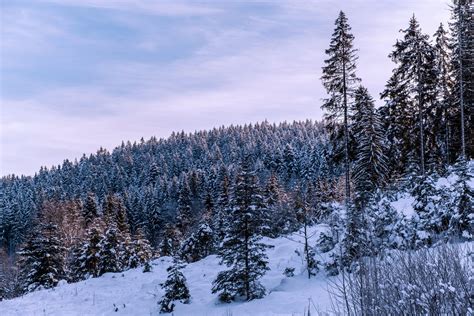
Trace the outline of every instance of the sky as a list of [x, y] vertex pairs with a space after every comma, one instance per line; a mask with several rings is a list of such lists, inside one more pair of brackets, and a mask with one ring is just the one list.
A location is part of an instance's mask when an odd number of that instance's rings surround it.
[[358, 76], [377, 100], [394, 66], [388, 57], [397, 38], [401, 37], [399, 30], [407, 27], [410, 17], [415, 14], [424, 32], [432, 35], [442, 21], [445, 25], [449, 18], [449, 0], [290, 0], [258, 1], [231, 0], [227, 1], [133, 0], [0, 0], [0, 175], [15, 174], [33, 175], [42, 166], [50, 167], [94, 152], [101, 147], [111, 150], [123, 141], [137, 141], [141, 138], [166, 137], [173, 131], [191, 132], [223, 125], [251, 123], [265, 120], [275, 122], [322, 118], [321, 101], [325, 95], [320, 79], [327, 46], [334, 28], [334, 22], [340, 10], [346, 11], [359, 51]]

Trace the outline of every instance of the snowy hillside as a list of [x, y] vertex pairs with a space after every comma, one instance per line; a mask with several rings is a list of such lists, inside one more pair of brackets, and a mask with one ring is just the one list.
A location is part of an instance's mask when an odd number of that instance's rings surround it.
[[[276, 246], [268, 251], [271, 270], [263, 277], [262, 282], [269, 292], [266, 298], [245, 303], [220, 304], [211, 292], [211, 282], [222, 268], [216, 256], [210, 256], [200, 261], [188, 264], [184, 271], [193, 301], [189, 305], [177, 304], [175, 315], [302, 315], [310, 297], [316, 306], [326, 311], [330, 306], [330, 299], [327, 293], [327, 281], [322, 272], [316, 279], [308, 280], [305, 275], [297, 272], [303, 267], [302, 258], [294, 252], [302, 247], [296, 241], [302, 240], [296, 234], [287, 238], [267, 239], [268, 243]], [[71, 284], [64, 284], [54, 289], [35, 292], [16, 299], [0, 302], [0, 314], [5, 316], [46, 315], [157, 315], [159, 311], [157, 302], [163, 293], [159, 284], [166, 279], [166, 269], [172, 258], [166, 257], [153, 261], [153, 272], [144, 274], [141, 268], [131, 270], [121, 273], [109, 273], [101, 277]], [[295, 267], [295, 277], [289, 279], [283, 275], [285, 267]], [[312, 231], [323, 229], [319, 226]]]
[[[212, 282], [223, 268], [214, 254], [199, 261], [187, 264], [183, 271], [192, 297], [190, 304], [177, 303], [174, 315], [304, 315], [309, 306], [312, 313], [329, 311], [333, 309], [333, 302], [328, 290], [334, 289], [334, 284], [338, 282], [338, 277], [327, 277], [322, 265], [320, 273], [311, 279], [307, 279], [303, 254], [303, 238], [301, 234], [296, 233], [274, 239], [264, 238], [262, 242], [274, 246], [267, 251], [270, 269], [261, 280], [268, 293], [264, 298], [247, 302], [219, 303], [216, 294], [211, 293]], [[10, 300], [0, 301], [0, 315], [12, 316], [47, 315], [159, 315], [158, 301], [163, 296], [163, 290], [160, 286], [166, 279], [167, 274], [166, 270], [173, 260], [169, 256], [152, 260], [152, 273], [142, 273], [143, 268], [132, 269], [121, 273], [108, 273], [98, 278], [93, 278], [80, 282], [68, 284], [64, 281], [56, 288], [38, 291]], [[413, 207], [416, 198], [406, 192], [398, 192], [390, 203], [400, 216], [408, 218], [416, 214]], [[437, 179], [435, 186], [439, 191], [448, 190], [458, 180], [454, 174], [444, 178]], [[315, 245], [320, 233], [328, 230], [327, 224], [319, 224], [309, 228], [310, 244]], [[295, 268], [293, 277], [284, 276], [284, 268]], [[328, 260], [327, 254], [317, 254], [317, 259], [324, 263]], [[474, 187], [472, 178], [468, 186]], [[472, 242], [467, 244], [472, 248]]]

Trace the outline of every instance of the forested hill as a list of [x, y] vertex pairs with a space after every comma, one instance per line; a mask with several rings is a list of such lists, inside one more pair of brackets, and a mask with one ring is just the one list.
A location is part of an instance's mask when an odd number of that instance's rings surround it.
[[65, 160], [62, 165], [49, 168], [42, 168], [32, 177], [10, 175], [1, 179], [0, 216], [0, 242], [11, 255], [25, 238], [39, 209], [48, 201], [80, 201], [80, 208], [97, 206], [99, 214], [108, 194], [113, 194], [120, 199], [126, 207], [131, 230], [135, 231], [138, 226], [143, 227], [154, 246], [167, 222], [174, 222], [180, 207], [197, 219], [206, 209], [219, 202], [220, 195], [226, 194], [240, 163], [246, 156], [251, 157], [252, 168], [256, 173], [261, 187], [265, 187], [271, 176], [282, 190], [291, 190], [296, 186], [304, 187], [309, 183], [316, 185], [329, 185], [334, 188], [325, 193], [325, 199], [333, 199], [337, 193], [336, 186], [341, 170], [332, 162], [333, 150], [322, 123], [309, 121], [274, 124], [266, 122], [250, 125], [223, 127], [187, 134], [183, 132], [174, 133], [167, 139], [152, 138], [147, 141], [123, 143], [110, 153], [102, 148], [97, 153], [73, 162]]

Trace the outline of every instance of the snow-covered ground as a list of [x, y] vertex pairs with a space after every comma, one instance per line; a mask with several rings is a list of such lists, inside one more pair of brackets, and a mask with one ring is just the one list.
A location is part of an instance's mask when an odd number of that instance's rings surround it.
[[[187, 265], [183, 272], [186, 277], [192, 299], [190, 305], [178, 304], [173, 315], [214, 315], [218, 316], [231, 315], [302, 315], [311, 303], [312, 312], [324, 311], [330, 308], [330, 298], [327, 291], [328, 281], [323, 272], [309, 281], [303, 271], [303, 259], [295, 252], [296, 248], [302, 253], [302, 245], [295, 241], [300, 241], [301, 237], [293, 235], [288, 238], [266, 239], [267, 243], [274, 245], [274, 248], [268, 250], [271, 270], [263, 277], [262, 282], [269, 294], [263, 299], [247, 302], [224, 304], [218, 302], [215, 294], [211, 293], [211, 283], [222, 268], [216, 256], [210, 256], [200, 261]], [[163, 293], [160, 285], [166, 278], [166, 269], [171, 262], [171, 258], [165, 257], [153, 261], [153, 272], [144, 274], [141, 269], [134, 269], [120, 273], [107, 273], [101, 277], [71, 284], [63, 284], [53, 289], [34, 292], [19, 298], [0, 302], [0, 316], [55, 315], [67, 316], [76, 315], [158, 315], [159, 311], [157, 303]], [[290, 278], [282, 275], [286, 267], [295, 267], [295, 276]], [[317, 226], [311, 229], [316, 233], [325, 227]]]

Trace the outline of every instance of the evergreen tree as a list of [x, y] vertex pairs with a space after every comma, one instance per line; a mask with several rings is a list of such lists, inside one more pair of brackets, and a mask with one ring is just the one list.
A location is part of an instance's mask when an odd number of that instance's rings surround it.
[[418, 147], [420, 172], [421, 174], [425, 174], [425, 157], [426, 147], [425, 126], [427, 119], [428, 110], [432, 107], [435, 102], [436, 96], [436, 81], [435, 54], [433, 49], [429, 43], [429, 36], [422, 33], [418, 22], [414, 16], [410, 20], [408, 28], [401, 31], [404, 35], [403, 39], [398, 41], [395, 45], [395, 49], [390, 55], [391, 59], [397, 64], [397, 68], [393, 72], [392, 76], [386, 89], [381, 96], [385, 98], [394, 94], [391, 90], [403, 88], [403, 96], [408, 98], [409, 110], [411, 114], [416, 113], [417, 118], [413, 125], [407, 120], [402, 128], [409, 129], [410, 135], [414, 135], [418, 134], [418, 137], [411, 139], [413, 145], [407, 148], [408, 150]]
[[351, 129], [354, 133], [357, 145], [357, 152], [356, 159], [353, 170], [354, 187], [356, 194], [355, 203], [363, 207], [368, 201], [373, 192], [384, 185], [387, 172], [387, 157], [384, 155], [386, 150], [381, 123], [378, 114], [375, 110], [374, 102], [367, 89], [361, 86], [356, 90]]
[[268, 246], [260, 242], [262, 226], [263, 200], [258, 188], [255, 174], [251, 170], [248, 156], [243, 162], [241, 170], [236, 179], [230, 203], [232, 208], [224, 242], [219, 254], [222, 263], [231, 269], [219, 273], [213, 284], [212, 293], [219, 293], [220, 301], [229, 302], [240, 297], [250, 300], [265, 296], [265, 290], [258, 280], [269, 269], [265, 250]]
[[108, 272], [117, 272], [122, 271], [123, 265], [122, 261], [121, 244], [120, 232], [114, 223], [113, 223], [105, 230], [104, 237], [101, 241], [100, 245], [101, 251], [100, 249], [101, 266], [100, 275]]
[[333, 126], [341, 123], [341, 116], [344, 132], [344, 154], [345, 176], [345, 195], [347, 204], [350, 198], [350, 172], [349, 149], [349, 119], [350, 101], [355, 85], [359, 80], [355, 74], [357, 57], [356, 54], [357, 50], [353, 48], [353, 43], [354, 37], [351, 33], [351, 28], [348, 23], [346, 15], [341, 11], [335, 23], [336, 27], [331, 39], [330, 46], [325, 52], [329, 57], [324, 63], [322, 80], [329, 96], [325, 101], [322, 107], [328, 111], [327, 119]]
[[195, 232], [190, 235], [187, 239], [183, 241], [180, 252], [182, 257], [188, 262], [194, 262], [200, 260], [213, 253], [215, 249], [214, 233], [208, 223], [204, 222], [199, 225], [199, 226]]
[[222, 241], [225, 236], [225, 228], [228, 221], [229, 201], [230, 197], [229, 188], [229, 179], [226, 168], [221, 168], [220, 172], [221, 176], [221, 180], [218, 187], [219, 190], [216, 205], [216, 211], [213, 217], [212, 227], [217, 237], [217, 241]]
[[452, 147], [451, 138], [452, 129], [450, 125], [454, 111], [454, 108], [452, 92], [454, 83], [452, 78], [451, 51], [447, 32], [444, 28], [442, 22], [434, 35], [435, 39], [434, 49], [435, 55], [435, 64], [437, 76], [437, 85], [436, 83], [437, 92], [436, 97], [437, 97], [433, 115], [435, 119], [432, 123], [435, 126], [443, 127], [439, 130], [436, 130], [436, 138], [435, 142], [439, 145], [443, 159], [443, 162], [446, 166], [450, 163], [451, 155], [450, 151]]
[[190, 194], [191, 194], [188, 182], [185, 176], [182, 181], [178, 199], [177, 218], [177, 227], [180, 231], [183, 236], [187, 235], [191, 227], [193, 221], [193, 217], [191, 211], [191, 199]]
[[19, 253], [22, 258], [20, 262], [23, 283], [22, 286], [25, 292], [33, 291], [37, 289], [46, 288], [51, 288], [57, 285], [60, 280], [66, 277], [64, 269], [65, 264], [64, 259], [64, 250], [58, 237], [57, 227], [50, 223], [40, 223], [36, 232], [35, 230]]
[[455, 166], [455, 172], [457, 179], [452, 189], [452, 194], [453, 198], [449, 206], [451, 217], [449, 225], [449, 233], [454, 239], [465, 240], [474, 240], [474, 202], [474, 191], [469, 183], [472, 182], [473, 176], [472, 168], [466, 161], [459, 159]]
[[73, 270], [71, 278], [74, 281], [82, 280], [90, 276], [93, 277], [99, 277], [102, 273], [102, 260], [101, 255], [104, 236], [102, 230], [103, 223], [100, 218], [96, 218], [87, 230], [85, 238], [82, 244], [79, 245], [74, 251], [72, 263]]
[[415, 199], [413, 206], [416, 213], [417, 227], [418, 245], [425, 244], [431, 245], [433, 242], [433, 234], [436, 230], [435, 222], [437, 211], [440, 206], [440, 193], [436, 188], [434, 179], [429, 176], [421, 176], [414, 180], [416, 185], [412, 193]]
[[170, 226], [172, 225], [167, 225], [164, 231], [162, 239], [158, 247], [158, 251], [161, 257], [162, 256], [173, 256], [176, 254], [178, 241], [177, 240], [176, 234], [175, 230]]
[[99, 214], [96, 197], [94, 193], [90, 192], [87, 195], [83, 208], [82, 207], [83, 213], [83, 217], [87, 228], [99, 215]]
[[130, 268], [135, 268], [141, 265], [147, 264], [151, 260], [153, 252], [151, 247], [147, 239], [146, 239], [142, 230], [138, 229], [133, 239], [132, 244], [133, 248], [133, 252], [128, 262]]
[[472, 123], [472, 120], [470, 111], [474, 102], [474, 66], [474, 7], [471, 0], [454, 0], [451, 7], [452, 15], [450, 26], [451, 33], [452, 65], [452, 75], [454, 79], [453, 96], [453, 100], [457, 109], [456, 117], [452, 124], [456, 127], [456, 137], [460, 156], [466, 159], [473, 153], [468, 150], [473, 147], [465, 142], [473, 139], [470, 137], [470, 129], [465, 127]]
[[187, 286], [185, 277], [181, 271], [185, 266], [185, 265], [175, 258], [171, 266], [167, 268], [168, 275], [166, 281], [161, 286], [165, 293], [161, 300], [159, 302], [160, 309], [160, 313], [170, 313], [174, 311], [175, 303], [173, 302], [180, 301], [181, 303], [188, 304], [191, 297]]

